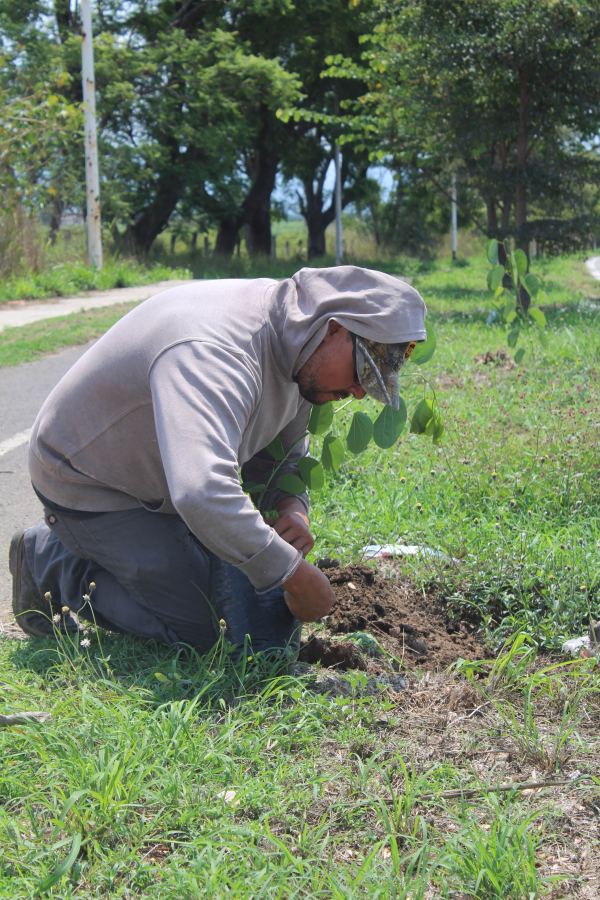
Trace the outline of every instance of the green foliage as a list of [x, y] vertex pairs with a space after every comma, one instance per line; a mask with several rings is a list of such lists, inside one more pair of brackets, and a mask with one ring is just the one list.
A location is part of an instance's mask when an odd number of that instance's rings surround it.
[[286, 473], [278, 478], [277, 483], [277, 488], [293, 495], [299, 495], [305, 493], [306, 487], [304, 480], [290, 473]]
[[343, 443], [333, 435], [329, 434], [324, 437], [321, 457], [321, 461], [323, 466], [326, 471], [337, 471], [342, 463], [345, 453]]
[[324, 487], [325, 479], [325, 475], [323, 467], [318, 461], [310, 457], [304, 457], [299, 459], [297, 464], [300, 472], [300, 475], [305, 486], [310, 490], [319, 491]]
[[425, 341], [417, 344], [412, 353], [410, 359], [413, 364], [422, 365], [429, 361], [435, 352], [436, 344], [436, 339], [432, 324], [426, 321], [426, 329], [427, 337]]
[[[327, 76], [366, 86], [355, 103], [347, 102], [338, 120], [344, 131], [342, 141], [369, 149], [373, 161], [390, 162], [402, 183], [419, 183], [448, 202], [452, 175], [458, 176], [460, 210], [492, 238], [512, 232], [523, 250], [534, 237], [553, 251], [585, 248], [598, 221], [598, 157], [588, 150], [600, 126], [600, 10], [592, 3], [581, 9], [570, 0], [523, 2], [503, 0], [484, 5], [475, 0], [445, 7], [427, 0], [376, 0], [376, 28], [364, 38], [365, 51], [360, 62], [338, 53], [327, 58]], [[486, 209], [487, 221], [481, 221], [481, 207]]]
[[333, 421], [334, 413], [334, 407], [332, 402], [320, 405], [313, 405], [310, 415], [308, 426], [309, 433], [313, 435], [320, 435], [326, 433], [329, 429]]
[[383, 449], [388, 449], [397, 443], [406, 423], [407, 417], [407, 409], [404, 400], [400, 398], [398, 411], [387, 405], [383, 407], [379, 415], [375, 421], [373, 429], [373, 437], [376, 444]]
[[374, 424], [370, 417], [364, 413], [356, 412], [353, 417], [347, 437], [346, 442], [348, 450], [353, 454], [357, 455], [363, 452], [370, 442], [374, 434]]
[[[486, 245], [486, 255], [493, 268], [488, 271], [487, 281], [488, 289], [494, 293], [494, 309], [499, 319], [508, 326], [507, 340], [509, 347], [515, 348], [523, 330], [529, 335], [529, 320], [532, 320], [540, 335], [546, 325], [546, 318], [542, 310], [530, 305], [530, 296], [536, 296], [541, 300], [547, 300], [546, 294], [540, 290], [540, 280], [533, 274], [528, 272], [529, 263], [526, 254], [520, 249], [512, 250], [510, 238], [501, 243], [492, 238]], [[526, 351], [520, 347], [516, 352], [514, 358], [517, 364], [521, 363]], [[500, 249], [505, 260], [504, 266], [493, 261], [498, 260]], [[507, 285], [511, 286], [514, 291], [514, 296], [510, 294]]]
[[94, 290], [103, 290], [147, 284], [172, 279], [184, 280], [191, 277], [189, 270], [182, 268], [172, 268], [157, 264], [147, 265], [128, 260], [113, 259], [109, 257], [100, 271], [93, 266], [80, 263], [59, 263], [36, 274], [32, 273], [14, 276], [0, 282], [0, 304], [16, 300], [74, 296], [85, 291]]
[[266, 449], [275, 460], [282, 461], [286, 458], [286, 452], [283, 446], [281, 437], [278, 434], [270, 443], [266, 448]]

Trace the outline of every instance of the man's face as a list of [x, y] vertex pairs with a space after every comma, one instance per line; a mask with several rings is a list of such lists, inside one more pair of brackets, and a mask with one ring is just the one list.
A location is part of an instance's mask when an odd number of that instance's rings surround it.
[[322, 342], [300, 369], [294, 379], [303, 398], [315, 405], [321, 405], [334, 400], [344, 399], [351, 395], [360, 400], [366, 396], [366, 392], [355, 379], [355, 368], [352, 337], [348, 330], [333, 320], [329, 323], [327, 332]]

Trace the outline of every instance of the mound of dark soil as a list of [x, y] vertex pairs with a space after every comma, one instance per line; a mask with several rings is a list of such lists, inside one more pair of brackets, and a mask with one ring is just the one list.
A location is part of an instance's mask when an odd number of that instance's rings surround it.
[[367, 665], [364, 658], [358, 651], [352, 641], [333, 641], [326, 638], [322, 638], [315, 635], [303, 644], [298, 658], [300, 662], [311, 664], [319, 663], [324, 667], [333, 667], [341, 669], [358, 669], [366, 671]]
[[[332, 634], [349, 634], [355, 632], [366, 632], [372, 634], [384, 648], [405, 665], [433, 671], [443, 670], [458, 659], [481, 659], [491, 655], [476, 635], [478, 625], [472, 620], [454, 618], [444, 607], [434, 588], [425, 593], [417, 590], [409, 578], [401, 575], [393, 580], [381, 576], [375, 567], [363, 564], [325, 570], [337, 598], [332, 614], [324, 621]], [[320, 658], [322, 665], [340, 668], [363, 668], [356, 664], [352, 651], [352, 642], [337, 642], [315, 635], [302, 650], [300, 658], [303, 662], [316, 662]]]

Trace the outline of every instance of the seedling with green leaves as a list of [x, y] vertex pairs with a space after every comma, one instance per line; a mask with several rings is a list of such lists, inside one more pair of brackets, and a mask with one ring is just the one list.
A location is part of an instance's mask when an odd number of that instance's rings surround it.
[[[353, 400], [336, 409], [332, 402], [312, 407], [307, 430], [286, 453], [280, 434], [265, 448], [278, 463], [266, 484], [243, 482], [242, 489], [255, 497], [259, 507], [265, 493], [276, 477], [276, 487], [294, 495], [301, 495], [307, 488], [312, 491], [322, 490], [325, 485], [325, 472], [334, 472], [339, 469], [347, 452], [355, 456], [364, 452], [372, 440], [380, 449], [389, 449], [397, 443], [405, 427], [408, 415], [406, 403], [400, 397], [398, 410], [386, 404], [374, 421], [367, 413], [359, 411], [354, 413], [344, 442], [331, 431], [335, 416]], [[424, 387], [430, 386], [431, 395], [420, 400], [413, 413], [410, 423], [410, 432], [432, 438], [435, 445], [441, 440], [444, 430], [443, 420], [439, 404], [429, 382], [420, 374]], [[309, 455], [298, 460], [299, 476], [289, 473], [276, 475], [297, 444], [306, 438], [307, 434], [323, 440], [320, 446], [320, 460]], [[436, 340], [433, 328], [428, 322], [426, 326], [427, 339], [416, 346], [409, 361], [419, 366], [428, 362], [436, 350]], [[276, 510], [263, 511], [263, 517], [277, 520], [278, 516]]]
[[[489, 290], [494, 292], [494, 308], [499, 317], [509, 328], [507, 340], [510, 348], [515, 348], [523, 330], [530, 337], [531, 322], [538, 330], [540, 341], [544, 342], [543, 331], [546, 325], [546, 317], [540, 308], [532, 306], [524, 300], [525, 296], [543, 303], [547, 300], [547, 295], [540, 288], [539, 279], [532, 273], [528, 272], [528, 261], [525, 252], [519, 249], [512, 250], [510, 239], [505, 239], [502, 245], [505, 252], [505, 264], [499, 263], [499, 253], [500, 243], [494, 239], [487, 241], [486, 250], [487, 257], [492, 266], [488, 273], [487, 282]], [[527, 351], [522, 347], [516, 350], [514, 358], [518, 365]]]

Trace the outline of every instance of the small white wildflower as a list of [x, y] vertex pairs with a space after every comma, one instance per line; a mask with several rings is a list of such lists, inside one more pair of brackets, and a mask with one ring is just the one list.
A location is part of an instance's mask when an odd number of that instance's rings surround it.
[[85, 602], [89, 602], [90, 600], [90, 596], [89, 594], [85, 594], [84, 593], [83, 598]]
[[80, 641], [81, 646], [87, 649], [91, 644], [91, 642], [88, 638], [84, 638], [84, 639]]
[[61, 615], [59, 614], [55, 614], [53, 617], [53, 622], [58, 624], [59, 623], [61, 622]]

